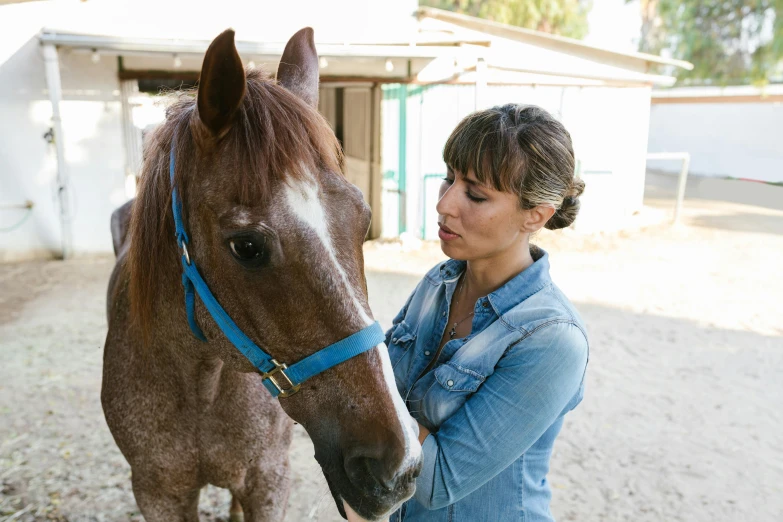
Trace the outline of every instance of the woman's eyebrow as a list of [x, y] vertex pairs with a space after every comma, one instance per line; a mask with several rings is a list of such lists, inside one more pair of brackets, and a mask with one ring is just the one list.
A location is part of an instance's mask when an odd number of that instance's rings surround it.
[[469, 178], [466, 174], [462, 174], [461, 176], [464, 181], [470, 185], [477, 188], [489, 188], [487, 185], [475, 179], [473, 179]]
[[451, 173], [456, 174], [462, 179], [470, 185], [479, 188], [488, 188], [486, 185], [477, 180], [469, 178], [467, 174], [457, 171], [453, 168], [447, 164], [447, 173]]

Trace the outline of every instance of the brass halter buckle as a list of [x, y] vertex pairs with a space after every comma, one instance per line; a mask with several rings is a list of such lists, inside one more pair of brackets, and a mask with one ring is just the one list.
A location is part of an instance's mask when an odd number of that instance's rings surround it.
[[[300, 384], [295, 385], [290, 379], [285, 372], [287, 365], [280, 363], [274, 359], [270, 360], [276, 367], [270, 371], [265, 373], [261, 373], [263, 379], [269, 379], [279, 392], [279, 397], [285, 398], [295, 394], [300, 390]], [[282, 384], [286, 386], [284, 389], [278, 381], [277, 373], [281, 376], [283, 381]]]

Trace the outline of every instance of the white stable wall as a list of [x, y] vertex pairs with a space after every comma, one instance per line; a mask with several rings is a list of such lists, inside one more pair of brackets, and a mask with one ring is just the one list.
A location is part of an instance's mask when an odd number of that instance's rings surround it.
[[[691, 154], [690, 173], [705, 176], [744, 178], [770, 182], [783, 182], [783, 102], [735, 103], [728, 101], [724, 103], [687, 103], [653, 104], [651, 109], [649, 152], [687, 152]], [[679, 172], [680, 166], [678, 162], [651, 161], [649, 165], [651, 169]]]
[[[36, 35], [38, 29], [33, 22], [26, 27], [10, 27], [10, 18], [0, 22], [0, 30], [5, 36], [0, 42], [0, 129], [0, 204], [33, 202], [32, 216], [21, 226], [11, 232], [0, 231], [0, 260], [59, 255], [62, 247], [59, 208], [57, 200], [55, 147], [42, 137], [52, 125], [52, 112], [48, 94], [41, 48]], [[120, 98], [116, 57], [103, 57], [96, 65], [89, 54], [68, 53], [60, 52], [60, 62], [63, 97], [61, 110], [72, 213], [70, 217], [73, 253], [79, 255], [112, 252], [109, 225], [111, 212], [126, 200]], [[23, 217], [22, 210], [0, 210], [0, 229], [9, 228]], [[16, 34], [11, 38], [2, 30], [13, 30]]]
[[[588, 187], [581, 199], [582, 207], [575, 226], [583, 230], [616, 230], [624, 227], [629, 217], [642, 208], [649, 119], [650, 91], [649, 87], [578, 87], [488, 86], [481, 107], [513, 103], [539, 105], [562, 121], [571, 135], [580, 172]], [[407, 231], [430, 240], [437, 238], [437, 216], [435, 210], [440, 179], [426, 175], [439, 173], [446, 174], [441, 152], [448, 136], [461, 119], [476, 109], [474, 86], [441, 85], [426, 90], [423, 95], [410, 96], [407, 108], [407, 161], [406, 204]], [[387, 96], [382, 105], [383, 171], [398, 170], [399, 117], [399, 102]], [[384, 237], [397, 236], [397, 195], [388, 191], [392, 184], [386, 179], [384, 197]]]

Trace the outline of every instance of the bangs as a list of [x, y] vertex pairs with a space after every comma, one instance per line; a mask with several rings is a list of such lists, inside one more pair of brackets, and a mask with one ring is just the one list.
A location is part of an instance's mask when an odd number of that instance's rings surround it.
[[519, 180], [523, 166], [523, 157], [514, 137], [515, 133], [509, 131], [508, 117], [500, 111], [491, 109], [472, 114], [461, 121], [449, 137], [444, 147], [443, 156], [444, 162], [452, 169], [464, 175], [472, 171], [479, 182], [500, 191], [515, 193], [519, 189], [515, 186], [515, 180]]

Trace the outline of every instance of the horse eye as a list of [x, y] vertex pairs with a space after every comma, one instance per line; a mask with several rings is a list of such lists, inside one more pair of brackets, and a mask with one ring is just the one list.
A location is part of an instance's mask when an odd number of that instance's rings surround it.
[[269, 240], [266, 235], [255, 230], [244, 230], [246, 231], [234, 232], [232, 236], [226, 237], [224, 245], [230, 250], [232, 257], [246, 269], [257, 269], [267, 265], [270, 260], [270, 256], [273, 250], [274, 245], [269, 243]]
[[251, 261], [259, 259], [262, 255], [263, 251], [263, 245], [258, 245], [253, 241], [245, 239], [235, 239], [230, 241], [230, 246], [232, 253], [238, 260], [245, 261]]

